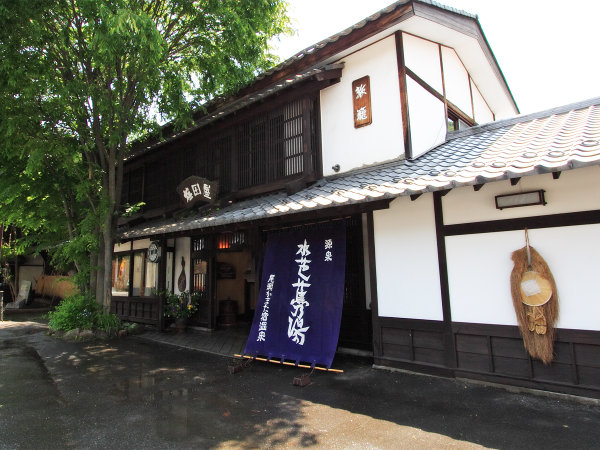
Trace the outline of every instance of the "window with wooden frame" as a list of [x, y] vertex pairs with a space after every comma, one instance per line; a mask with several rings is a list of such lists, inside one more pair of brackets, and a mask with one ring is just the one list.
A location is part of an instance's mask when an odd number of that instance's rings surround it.
[[450, 132], [462, 130], [471, 127], [475, 125], [474, 121], [463, 113], [457, 110], [457, 112], [449, 106], [447, 112], [447, 131]]
[[457, 116], [455, 115], [450, 111], [448, 111], [447, 116], [447, 131], [449, 132], [458, 131], [459, 127], [459, 120]]
[[158, 263], [149, 262], [146, 257], [146, 250], [136, 250], [127, 252], [113, 254], [111, 283], [112, 281], [112, 296], [120, 296], [147, 297], [156, 295], [158, 284]]

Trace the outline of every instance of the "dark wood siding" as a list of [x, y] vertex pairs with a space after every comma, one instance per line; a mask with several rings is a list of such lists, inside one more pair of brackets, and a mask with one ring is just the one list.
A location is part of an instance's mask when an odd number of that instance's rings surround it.
[[427, 372], [441, 373], [445, 374], [444, 359], [445, 355], [444, 336], [444, 322], [379, 317], [376, 322], [375, 332], [380, 335], [373, 339], [381, 341], [381, 350], [375, 352], [375, 360], [376, 364], [388, 365], [400, 367], [406, 367], [406, 365], [417, 365]]
[[153, 325], [158, 326], [161, 318], [161, 303], [159, 297], [121, 297], [113, 296], [111, 302], [110, 311], [118, 316], [122, 320]]
[[551, 364], [545, 365], [537, 360], [531, 359], [524, 348], [517, 326], [459, 323], [453, 323], [452, 327], [456, 356], [457, 369], [448, 368], [444, 360], [444, 322], [387, 318], [379, 318], [376, 332], [381, 334], [382, 352], [374, 356], [376, 364], [393, 366], [428, 372], [439, 373], [527, 387], [600, 398], [600, 331], [590, 331], [561, 329], [557, 331], [555, 346], [555, 359]]

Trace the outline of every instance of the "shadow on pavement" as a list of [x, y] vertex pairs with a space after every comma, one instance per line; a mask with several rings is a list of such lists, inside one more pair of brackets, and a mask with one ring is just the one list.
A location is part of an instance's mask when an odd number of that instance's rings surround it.
[[600, 407], [567, 399], [542, 397], [510, 392], [494, 387], [473, 385], [457, 380], [436, 378], [371, 368], [369, 361], [348, 356], [336, 358], [335, 366], [345, 370], [344, 374], [314, 373], [311, 384], [303, 388], [292, 386], [292, 378], [306, 372], [293, 368], [257, 362], [235, 376], [226, 372], [231, 359], [155, 343], [137, 338], [91, 343], [67, 342], [48, 337], [36, 324], [22, 324], [11, 328], [0, 326], [0, 351], [2, 372], [0, 410], [0, 431], [4, 435], [0, 447], [67, 448], [211, 448], [322, 447], [387, 448], [394, 447], [439, 448], [479, 446], [498, 448], [596, 448], [599, 436]]

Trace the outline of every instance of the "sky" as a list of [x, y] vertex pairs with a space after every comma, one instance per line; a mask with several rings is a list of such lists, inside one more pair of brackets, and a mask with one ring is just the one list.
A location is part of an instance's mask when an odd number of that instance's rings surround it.
[[[566, 2], [555, 0], [442, 0], [440, 3], [478, 15], [481, 26], [522, 114], [526, 114], [600, 96], [600, 37], [598, 21], [600, 17], [600, 0], [570, 0]], [[392, 0], [290, 0], [289, 12], [295, 32], [295, 36], [285, 37], [274, 44], [278, 47], [276, 53], [283, 59], [287, 59], [297, 52], [354, 24], [392, 3]]]

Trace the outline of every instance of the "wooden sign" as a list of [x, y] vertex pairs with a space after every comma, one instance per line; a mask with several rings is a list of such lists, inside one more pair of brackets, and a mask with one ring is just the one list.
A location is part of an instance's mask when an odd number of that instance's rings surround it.
[[217, 279], [236, 279], [236, 271], [235, 267], [231, 264], [224, 262], [217, 262]]
[[357, 128], [368, 125], [372, 123], [371, 99], [370, 82], [369, 76], [365, 76], [352, 82], [353, 107], [354, 121], [354, 127]]
[[207, 180], [207, 179], [195, 176], [190, 176], [180, 183], [177, 188], [178, 193], [180, 196], [183, 206], [188, 207], [193, 207], [197, 202], [212, 203], [216, 200], [218, 192], [218, 183]]

